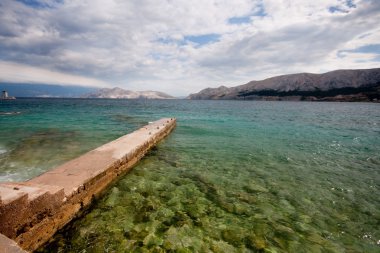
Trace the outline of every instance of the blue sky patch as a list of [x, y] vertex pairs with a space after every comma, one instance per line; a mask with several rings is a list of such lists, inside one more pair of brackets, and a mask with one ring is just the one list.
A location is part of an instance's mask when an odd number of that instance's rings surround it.
[[217, 34], [204, 34], [206, 35], [190, 36], [185, 36], [184, 39], [186, 41], [190, 41], [194, 43], [196, 43], [200, 45], [203, 45], [219, 41], [221, 35]]
[[267, 14], [266, 12], [263, 4], [259, 5], [259, 9], [255, 14], [254, 12], [253, 16], [258, 16], [262, 17], [267, 15]]
[[346, 0], [346, 5], [351, 8], [356, 8], [356, 6], [353, 2], [352, 0]]
[[[343, 9], [338, 6], [333, 6], [329, 7], [329, 12], [333, 13], [337, 12], [344, 13], [348, 13], [349, 11]], [[355, 8], [357, 7], [352, 0], [346, 0], [345, 3], [346, 6], [351, 9], [351, 8]]]
[[234, 17], [229, 19], [228, 22], [230, 24], [237, 24], [250, 23], [250, 16], [245, 16], [241, 17]]
[[261, 4], [259, 7], [258, 11], [255, 12], [245, 16], [235, 17], [231, 17], [233, 18], [228, 19], [228, 23], [231, 24], [240, 24], [249, 23], [251, 22], [251, 18], [257, 16], [262, 17], [267, 15], [265, 11], [265, 9], [263, 5]]
[[380, 54], [380, 44], [369, 44], [371, 45], [362, 46], [355, 49], [349, 50], [343, 50], [343, 52], [361, 53], [373, 53]]
[[351, 50], [351, 52], [360, 53], [375, 53], [380, 54], [380, 44], [373, 44], [369, 45], [363, 46], [353, 50]]
[[337, 12], [344, 13], [348, 13], [348, 11], [344, 10], [343, 10], [337, 6], [331, 6], [333, 7], [329, 7], [329, 12], [333, 13]]
[[338, 51], [337, 56], [340, 58], [344, 58], [345, 56], [344, 52], [345, 53], [359, 53], [378, 54], [380, 58], [380, 44], [369, 44], [371, 45], [362, 46], [355, 49], [347, 50], [342, 50]]
[[52, 7], [54, 3], [58, 3], [63, 4], [64, 2], [64, 0], [52, 0], [51, 3], [51, 4], [44, 2], [46, 1], [34, 0], [17, 0], [17, 1], [22, 3], [33, 8], [50, 8]]

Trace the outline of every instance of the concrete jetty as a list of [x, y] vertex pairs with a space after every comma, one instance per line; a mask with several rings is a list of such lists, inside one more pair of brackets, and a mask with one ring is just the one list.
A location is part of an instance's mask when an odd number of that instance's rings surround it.
[[169, 134], [174, 128], [177, 120], [173, 118], [165, 118], [154, 122], [104, 145], [39, 176], [28, 181], [22, 182], [8, 182], [0, 183], [0, 253], [5, 252], [11, 253], [28, 251], [32, 252], [44, 244], [60, 229], [76, 217], [111, 183], [119, 176], [129, 171], [148, 151], [152, 147]]

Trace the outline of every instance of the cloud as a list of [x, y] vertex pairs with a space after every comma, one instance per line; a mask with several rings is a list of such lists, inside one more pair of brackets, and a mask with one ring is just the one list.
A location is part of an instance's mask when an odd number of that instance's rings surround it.
[[[379, 4], [368, 2], [357, 8], [350, 7], [351, 11], [347, 13], [335, 15], [329, 11], [329, 4], [314, 6], [301, 5], [300, 1], [292, 1], [286, 5], [270, 4], [268, 0], [267, 9], [268, 15], [253, 21], [253, 26], [249, 28], [251, 32], [243, 31], [237, 31], [237, 33], [225, 36], [223, 42], [203, 53], [199, 60], [202, 66], [210, 70], [221, 69], [226, 73], [234, 73], [231, 77], [240, 75], [248, 77], [254, 73], [257, 79], [279, 74], [291, 73], [304, 71], [319, 72], [342, 68], [370, 68], [377, 64], [373, 59], [373, 55], [360, 55], [360, 61], [357, 56], [340, 59], [337, 55], [339, 51], [351, 47], [356, 48], [373, 43], [379, 37], [378, 20], [380, 20], [379, 9]], [[372, 53], [380, 55], [379, 47], [373, 48]], [[362, 37], [367, 31], [371, 31], [366, 37]]]
[[[31, 82], [58, 83], [60, 78], [71, 84], [91, 85], [95, 83], [99, 86], [108, 84], [134, 90], [160, 90], [176, 95], [185, 95], [208, 86], [235, 85], [273, 75], [306, 71], [321, 72], [341, 68], [364, 68], [379, 67], [379, 47], [372, 47], [380, 38], [380, 31], [377, 24], [380, 19], [380, 2], [375, 0], [323, 0], [317, 1], [291, 0], [220, 0], [200, 1], [170, 0], [164, 1], [142, 0], [137, 1], [73, 0], [24, 0], [20, 1], [4, 0], [0, 4], [0, 65], [10, 73], [2, 71], [0, 78], [16, 82], [22, 76]], [[362, 52], [369, 47], [371, 52]]]
[[37, 83], [48, 84], [71, 85], [79, 86], [102, 87], [106, 87], [110, 85], [105, 82], [96, 79], [62, 73], [21, 64], [14, 63], [8, 62], [0, 61], [0, 82], [21, 83]]

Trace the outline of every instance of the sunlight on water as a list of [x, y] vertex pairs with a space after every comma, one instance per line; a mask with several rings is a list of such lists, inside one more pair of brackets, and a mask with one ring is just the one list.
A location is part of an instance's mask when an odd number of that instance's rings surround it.
[[[6, 176], [13, 180], [26, 177], [20, 169], [29, 167], [31, 171], [43, 171], [49, 167], [39, 168], [46, 162], [51, 167], [160, 117], [177, 117], [178, 125], [174, 132], [154, 149], [128, 174], [115, 183], [84, 217], [74, 222], [62, 232], [56, 235], [53, 242], [40, 251], [51, 252], [379, 252], [380, 188], [380, 108], [378, 104], [346, 103], [299, 103], [224, 101], [136, 101], [84, 100], [75, 102], [62, 101], [47, 109], [43, 127], [36, 123], [34, 131], [24, 131], [33, 120], [14, 116], [7, 123], [26, 121], [11, 130], [0, 130], [16, 133], [13, 142], [1, 136], [0, 145], [8, 151], [0, 156], [1, 179]], [[77, 125], [75, 118], [79, 118], [83, 121]], [[44, 161], [44, 154], [51, 158]]]

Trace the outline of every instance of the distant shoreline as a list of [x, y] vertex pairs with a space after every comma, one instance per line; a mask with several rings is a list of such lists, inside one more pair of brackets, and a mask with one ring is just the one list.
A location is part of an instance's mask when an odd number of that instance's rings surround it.
[[[186, 100], [195, 102], [198, 101], [227, 101], [262, 102], [310, 102], [321, 103], [326, 102], [331, 103], [335, 102], [342, 103], [380, 103], [380, 100], [346, 100], [332, 99], [328, 98], [311, 100], [312, 99], [296, 99], [288, 97], [261, 97], [257, 99], [252, 99], [248, 98], [244, 99], [243, 98], [237, 99], [197, 99], [181, 98], [161, 99], [157, 99], [151, 98], [153, 99], [129, 98], [92, 98], [70, 97], [17, 97], [17, 100], [33, 99], [48, 100], [61, 100], [59, 99], [66, 100], [107, 100], [120, 101], [124, 100], [137, 101], [154, 101], [158, 100], [167, 101]], [[14, 101], [13, 99], [8, 101]]]

